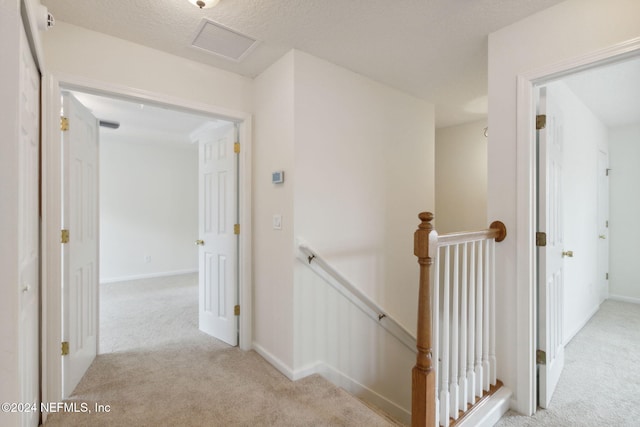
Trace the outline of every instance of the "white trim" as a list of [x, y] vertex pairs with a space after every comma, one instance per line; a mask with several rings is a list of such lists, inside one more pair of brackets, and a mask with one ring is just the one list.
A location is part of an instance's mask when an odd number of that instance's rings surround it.
[[120, 282], [135, 280], [155, 278], [175, 276], [189, 274], [198, 273], [199, 269], [187, 269], [183, 270], [178, 270], [162, 272], [143, 274], [126, 276], [106, 278], [100, 278], [99, 283], [104, 284]]
[[582, 330], [595, 314], [599, 311], [601, 304], [599, 304], [594, 308], [593, 308], [580, 324], [564, 337], [563, 346], [565, 346]]
[[92, 93], [125, 98], [170, 107], [175, 109], [209, 115], [239, 123], [242, 146], [240, 157], [241, 172], [239, 187], [241, 196], [239, 214], [243, 225], [240, 246], [240, 270], [239, 281], [240, 301], [243, 308], [240, 317], [240, 349], [251, 350], [252, 338], [252, 294], [251, 199], [251, 172], [252, 118], [251, 114], [121, 85], [61, 73], [53, 75], [45, 71], [43, 75], [43, 147], [42, 160], [43, 179], [42, 198], [43, 211], [42, 222], [42, 266], [43, 272], [42, 287], [43, 291], [42, 304], [42, 355], [42, 402], [61, 401], [62, 375], [60, 359], [61, 327], [61, 246], [59, 242], [61, 221], [60, 214], [61, 187], [59, 118], [60, 104], [59, 97], [60, 87], [80, 90]]
[[468, 417], [456, 424], [457, 427], [493, 427], [509, 409], [510, 401], [513, 392], [508, 388], [503, 386], [491, 396], [489, 398], [478, 410]]
[[411, 414], [409, 409], [402, 407], [362, 384], [353, 379], [331, 366], [321, 361], [309, 364], [302, 368], [295, 370], [292, 369], [279, 359], [265, 349], [260, 345], [254, 342], [253, 349], [269, 363], [286, 377], [292, 381], [296, 381], [314, 374], [319, 374], [336, 386], [344, 389], [350, 393], [376, 406], [394, 418], [406, 424], [410, 424], [410, 420]]
[[404, 408], [395, 403], [364, 385], [349, 377], [340, 371], [324, 363], [320, 363], [316, 366], [319, 368], [318, 373], [335, 385], [344, 389], [353, 395], [372, 404], [397, 420], [408, 425], [411, 421], [411, 414], [410, 409]]
[[[286, 377], [290, 380], [294, 381], [292, 380], [303, 378], [303, 375], [297, 378], [292, 369], [278, 358], [272, 354], [259, 344], [254, 342], [253, 345], [253, 349], [262, 357], [269, 363]], [[309, 369], [304, 372], [308, 372], [305, 376], [310, 375], [317, 372], [313, 369]]]
[[550, 81], [578, 71], [628, 58], [640, 52], [640, 38], [636, 38], [574, 58], [568, 59], [517, 75], [517, 91], [516, 108], [517, 124], [516, 135], [517, 169], [516, 173], [517, 197], [516, 203], [517, 225], [516, 237], [517, 259], [516, 273], [517, 285], [517, 309], [519, 314], [517, 318], [517, 364], [516, 368], [517, 384], [515, 393], [514, 410], [531, 416], [536, 410], [536, 366], [534, 357], [536, 345], [536, 299], [535, 248], [533, 236], [536, 216], [535, 189], [535, 177], [536, 169], [533, 139], [535, 134], [535, 127], [533, 117], [535, 113], [534, 85]]
[[610, 294], [608, 298], [609, 299], [614, 301], [627, 302], [627, 303], [640, 304], [640, 298], [631, 297], [625, 296], [620, 295]]

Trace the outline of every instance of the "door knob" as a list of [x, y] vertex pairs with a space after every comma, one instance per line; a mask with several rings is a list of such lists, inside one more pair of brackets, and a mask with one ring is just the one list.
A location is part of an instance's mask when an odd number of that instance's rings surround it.
[[602, 239], [606, 239], [606, 235], [599, 235], [599, 238]]
[[195, 244], [199, 246], [203, 246], [205, 244], [204, 240], [197, 240], [196, 239]]
[[573, 257], [573, 251], [563, 251], [562, 254], [563, 257]]

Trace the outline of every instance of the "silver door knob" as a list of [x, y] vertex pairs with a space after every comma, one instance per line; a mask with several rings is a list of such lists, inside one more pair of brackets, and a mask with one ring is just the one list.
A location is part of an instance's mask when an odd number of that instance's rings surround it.
[[573, 257], [573, 251], [563, 251], [562, 254], [563, 257]]
[[199, 246], [204, 246], [205, 243], [204, 240], [197, 240], [196, 239], [195, 244]]

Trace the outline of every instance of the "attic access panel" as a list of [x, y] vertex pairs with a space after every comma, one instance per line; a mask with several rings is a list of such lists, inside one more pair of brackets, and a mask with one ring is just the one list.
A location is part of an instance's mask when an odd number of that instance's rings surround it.
[[239, 63], [258, 43], [256, 39], [240, 33], [206, 18], [203, 18], [197, 30], [191, 46], [203, 50], [207, 52]]

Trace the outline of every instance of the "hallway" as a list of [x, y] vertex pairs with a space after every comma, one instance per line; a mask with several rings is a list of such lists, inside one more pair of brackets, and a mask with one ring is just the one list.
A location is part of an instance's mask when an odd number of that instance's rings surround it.
[[509, 411], [495, 427], [548, 426], [572, 426], [591, 427], [614, 426], [637, 426], [640, 418], [640, 407], [638, 399], [640, 392], [640, 305], [610, 300], [606, 300], [597, 312], [580, 332], [565, 348], [565, 365], [557, 388], [552, 398], [550, 407], [545, 410], [539, 409], [533, 417], [525, 417]]

